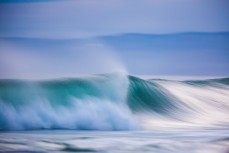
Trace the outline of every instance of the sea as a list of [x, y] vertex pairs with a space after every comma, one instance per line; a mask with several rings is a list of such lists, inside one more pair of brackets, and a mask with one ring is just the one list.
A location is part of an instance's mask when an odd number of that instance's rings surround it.
[[77, 152], [108, 153], [229, 153], [229, 78], [193, 79], [181, 79], [147, 78], [131, 75], [113, 73], [115, 74], [103, 74], [84, 77], [41, 80], [27, 80], [5, 79], [0, 79], [0, 153], [60, 153]]

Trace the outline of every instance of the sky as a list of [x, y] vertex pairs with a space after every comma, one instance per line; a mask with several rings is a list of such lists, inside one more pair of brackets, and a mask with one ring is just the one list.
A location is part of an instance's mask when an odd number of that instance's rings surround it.
[[89, 37], [101, 35], [107, 35], [121, 33], [170, 33], [196, 31], [199, 32], [208, 32], [229, 31], [229, 0], [137, 0], [135, 1], [129, 0], [55, 0], [2, 0], [0, 2], [0, 37], [28, 37], [51, 38], [76, 38]]
[[[118, 48], [112, 44], [106, 43], [93, 39], [103, 36], [115, 36], [128, 33], [153, 34], [168, 34], [194, 32], [229, 32], [229, 0], [119, 0], [15, 0], [0, 0], [0, 78], [33, 78], [72, 77], [84, 74], [110, 73], [119, 71], [133, 74], [144, 75], [182, 75], [229, 76], [228, 49], [228, 36], [221, 39], [224, 43], [217, 43], [219, 47], [208, 52], [200, 50], [197, 45], [195, 51], [181, 51], [176, 49], [146, 48], [140, 48], [133, 51], [124, 47]], [[60, 40], [60, 42], [51, 43], [47, 40]], [[64, 40], [74, 40], [73, 44]], [[20, 39], [30, 39], [31, 41], [26, 40], [20, 41]], [[144, 42], [138, 46], [144, 46]], [[126, 42], [131, 45], [132, 41]], [[17, 38], [17, 40], [11, 40]]]

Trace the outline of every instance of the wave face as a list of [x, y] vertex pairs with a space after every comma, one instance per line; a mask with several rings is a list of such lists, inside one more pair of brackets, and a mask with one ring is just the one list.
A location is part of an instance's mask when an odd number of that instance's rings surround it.
[[105, 75], [98, 75], [86, 78], [66, 79], [43, 81], [0, 80], [0, 130], [21, 130], [44, 129], [65, 129], [88, 130], [132, 130], [145, 129], [166, 128], [176, 128], [211, 127], [224, 128], [229, 126], [229, 78], [208, 80], [190, 81], [147, 80], [145, 80], [132, 76], [128, 76], [120, 74], [109, 74]]

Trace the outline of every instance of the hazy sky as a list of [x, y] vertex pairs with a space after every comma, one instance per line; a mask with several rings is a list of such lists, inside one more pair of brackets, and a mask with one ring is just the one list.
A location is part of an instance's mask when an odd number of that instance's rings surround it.
[[122, 33], [161, 33], [188, 32], [192, 31], [203, 32], [229, 31], [229, 0], [133, 0], [57, 0], [59, 1], [51, 0], [0, 0], [0, 37], [22, 37], [63, 38], [73, 38]]
[[[64, 40], [75, 38], [82, 39], [107, 35], [113, 35], [129, 33], [162, 34], [186, 32], [225, 32], [229, 31], [229, 0], [0, 0], [0, 78], [41, 78], [64, 77], [72, 77], [83, 74], [107, 73], [120, 71], [134, 74], [147, 75], [195, 75], [216, 76], [229, 75], [228, 48], [229, 40], [223, 40], [221, 36], [217, 41], [217, 47], [210, 48], [203, 50], [196, 45], [194, 50], [190, 49], [190, 44], [185, 48], [176, 43], [178, 49], [172, 49], [168, 48], [163, 51], [163, 40], [160, 44], [161, 48], [156, 48], [152, 45], [148, 43], [148, 48], [144, 50], [141, 48], [130, 50], [130, 48], [125, 51], [125, 44], [131, 46], [133, 42], [122, 42], [122, 49], [99, 41], [81, 42], [76, 40], [73, 42]], [[141, 43], [135, 42], [134, 43], [144, 48], [145, 42]], [[12, 41], [12, 38], [29, 38], [26, 40], [16, 39]], [[52, 39], [61, 39], [52, 43]], [[188, 43], [187, 39], [183, 44]], [[30, 38], [39, 38], [38, 40]]]

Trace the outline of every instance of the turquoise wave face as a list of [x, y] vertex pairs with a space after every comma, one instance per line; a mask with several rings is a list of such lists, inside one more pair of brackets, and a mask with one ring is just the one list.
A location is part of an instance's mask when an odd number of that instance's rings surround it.
[[127, 97], [127, 102], [132, 111], [138, 112], [145, 111], [154, 111], [158, 113], [168, 114], [170, 112], [169, 109], [175, 109], [175, 107], [173, 104], [171, 99], [172, 97], [166, 89], [161, 86], [156, 81], [152, 82], [138, 78], [133, 76], [129, 76], [129, 83], [130, 81], [129, 88]]
[[[134, 130], [144, 128], [141, 123], [142, 121], [142, 114], [149, 114], [153, 116], [157, 115], [172, 119], [182, 119], [176, 116], [177, 114], [185, 116], [191, 112], [200, 112], [202, 107], [208, 106], [210, 110], [214, 106], [213, 101], [217, 101], [217, 105], [222, 105], [227, 106], [220, 112], [228, 111], [229, 106], [227, 102], [228, 98], [228, 90], [229, 78], [220, 79], [195, 81], [177, 81], [155, 80], [144, 80], [133, 76], [129, 76], [112, 74], [100, 75], [86, 78], [66, 79], [43, 81], [2, 80], [0, 82], [0, 130], [16, 130], [39, 129], [68, 129], [91, 130]], [[203, 95], [213, 92], [220, 99], [215, 99], [212, 97]], [[202, 101], [210, 101], [206, 104]], [[198, 104], [192, 103], [196, 101]]]
[[107, 98], [112, 100], [116, 100], [119, 98], [113, 86], [114, 86], [112, 82], [110, 82], [109, 78], [100, 76], [101, 77], [89, 79], [70, 79], [50, 81], [41, 81], [33, 82], [29, 81], [7, 80], [2, 80], [0, 83], [0, 97], [2, 102], [9, 103], [16, 106], [25, 104], [32, 103], [38, 99], [43, 98], [47, 100], [54, 105], [67, 105], [71, 96], [76, 97], [82, 99], [88, 96], [94, 97]]

